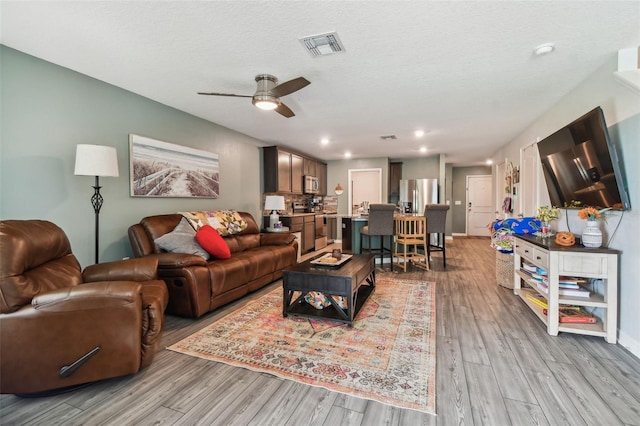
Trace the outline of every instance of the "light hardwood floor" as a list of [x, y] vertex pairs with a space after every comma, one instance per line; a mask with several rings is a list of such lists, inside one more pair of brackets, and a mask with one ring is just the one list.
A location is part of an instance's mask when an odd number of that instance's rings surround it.
[[[104, 381], [71, 393], [45, 398], [25, 399], [10, 395], [0, 396], [0, 425], [193, 425], [468, 425], [640, 425], [640, 361], [619, 345], [608, 344], [601, 338], [564, 334], [554, 337], [547, 335], [542, 324], [509, 290], [495, 285], [495, 253], [490, 249], [488, 238], [457, 238], [447, 244], [447, 270], [442, 267], [440, 253], [433, 254], [432, 271], [393, 272], [399, 275], [436, 282], [437, 293], [437, 416], [399, 409], [254, 372], [164, 350], [158, 352], [152, 365], [136, 375]], [[276, 283], [198, 320], [168, 316], [161, 347], [172, 344], [200, 329], [241, 305], [274, 287]]]

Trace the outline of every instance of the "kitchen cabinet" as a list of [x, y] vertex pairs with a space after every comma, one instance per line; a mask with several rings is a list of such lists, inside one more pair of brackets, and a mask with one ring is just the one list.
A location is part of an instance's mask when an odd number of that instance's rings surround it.
[[328, 194], [327, 181], [327, 164], [318, 162], [316, 165], [316, 177], [318, 178], [319, 188], [319, 194], [324, 196]]
[[294, 154], [290, 154], [291, 158], [291, 192], [295, 194], [302, 194], [303, 190], [303, 159], [301, 156]]
[[[314, 249], [316, 236], [315, 227], [315, 214], [303, 214], [305, 215], [287, 216], [280, 216], [280, 220], [282, 221], [283, 225], [289, 228], [290, 232], [294, 233], [299, 232], [301, 233], [301, 240], [299, 243], [301, 247], [301, 252], [305, 253]], [[268, 221], [268, 217], [265, 216], [265, 220]]]
[[338, 215], [326, 215], [326, 232], [329, 245], [333, 242], [338, 239]]
[[303, 245], [301, 251], [306, 252], [314, 250], [315, 244], [316, 235], [315, 228], [316, 227], [314, 215], [308, 215], [304, 216], [304, 220], [302, 236]]
[[298, 194], [302, 194], [303, 174], [303, 157], [277, 147], [264, 147], [263, 154], [264, 192], [278, 192]]
[[402, 162], [389, 162], [389, 195], [399, 195], [399, 191], [400, 181], [402, 177]]
[[317, 163], [315, 160], [308, 158], [304, 158], [303, 163], [304, 175], [317, 177], [316, 171], [317, 169]]
[[[548, 334], [555, 336], [560, 332], [565, 332], [604, 337], [608, 343], [616, 344], [618, 306], [618, 264], [620, 251], [605, 248], [593, 249], [577, 245], [569, 247], [558, 246], [551, 239], [539, 238], [526, 235], [516, 235], [516, 245], [514, 255], [514, 291], [537, 316], [545, 323]], [[597, 310], [601, 312], [595, 324], [559, 322], [559, 309], [564, 305], [578, 306], [588, 310]], [[584, 278], [588, 280], [589, 295], [581, 297], [574, 295], [570, 296], [560, 291], [559, 280], [561, 276]], [[548, 289], [541, 288], [530, 274], [526, 273], [523, 267], [523, 262], [546, 270], [548, 279]], [[547, 309], [534, 302], [540, 296], [546, 299]]]

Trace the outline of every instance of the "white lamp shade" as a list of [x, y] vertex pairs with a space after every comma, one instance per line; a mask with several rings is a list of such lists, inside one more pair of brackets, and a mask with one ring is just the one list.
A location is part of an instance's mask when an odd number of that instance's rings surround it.
[[78, 144], [76, 149], [75, 168], [74, 175], [94, 176], [119, 177], [117, 155], [116, 148], [107, 146], [84, 144]]
[[285, 205], [285, 200], [284, 196], [266, 196], [264, 209], [267, 210], [285, 210], [286, 206]]

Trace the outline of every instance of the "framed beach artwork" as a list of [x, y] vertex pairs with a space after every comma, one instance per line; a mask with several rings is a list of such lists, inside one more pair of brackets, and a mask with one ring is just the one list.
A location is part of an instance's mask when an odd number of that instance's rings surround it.
[[176, 197], [219, 198], [219, 159], [218, 154], [157, 140], [137, 135], [129, 134], [130, 154], [130, 195], [136, 197]]

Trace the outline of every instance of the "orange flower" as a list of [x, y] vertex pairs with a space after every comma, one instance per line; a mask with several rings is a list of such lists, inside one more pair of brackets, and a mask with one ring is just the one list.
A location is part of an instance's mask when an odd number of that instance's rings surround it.
[[602, 209], [600, 210], [595, 209], [597, 208], [589, 207], [585, 207], [578, 212], [578, 216], [582, 219], [584, 220], [593, 221], [601, 217], [603, 213], [611, 209], [609, 208]]

